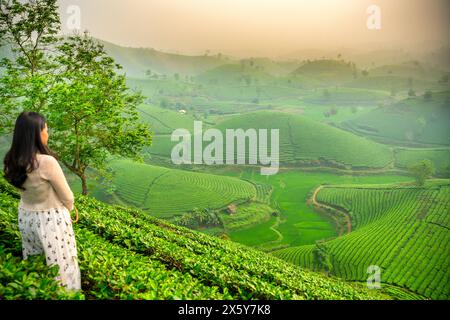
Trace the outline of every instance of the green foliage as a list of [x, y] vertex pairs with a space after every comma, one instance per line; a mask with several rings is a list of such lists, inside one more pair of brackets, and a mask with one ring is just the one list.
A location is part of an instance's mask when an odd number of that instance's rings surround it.
[[139, 115], [135, 108], [142, 102], [142, 96], [127, 89], [125, 76], [116, 74], [119, 67], [106, 53], [102, 46], [86, 34], [70, 36], [66, 39], [56, 37], [60, 24], [56, 0], [20, 1], [13, 0], [0, 3], [0, 33], [5, 40], [3, 44], [11, 45], [16, 56], [12, 59], [4, 58], [0, 65], [6, 71], [0, 80], [0, 104], [2, 105], [1, 130], [5, 132], [11, 131], [14, 120], [22, 110], [41, 112], [46, 116], [53, 133], [49, 144], [67, 168], [81, 178], [84, 195], [88, 192], [85, 171], [89, 167], [105, 170], [104, 163], [110, 154], [120, 155], [140, 159], [139, 154], [143, 147], [151, 145], [151, 135], [147, 125], [138, 122]]
[[[372, 299], [389, 298], [318, 274], [304, 270], [255, 250], [162, 221], [137, 210], [116, 206], [110, 206], [85, 196], [80, 196], [76, 198], [81, 220], [74, 226], [77, 242], [82, 279], [83, 294], [86, 298], [101, 299]], [[14, 225], [16, 217], [17, 200], [3, 192], [0, 204], [0, 221], [8, 221], [10, 226]], [[27, 287], [13, 285], [7, 296], [28, 296]], [[16, 237], [9, 237], [8, 246], [15, 247], [20, 240]], [[1, 263], [0, 270], [12, 269], [7, 264]], [[2, 224], [0, 235], [9, 228]], [[1, 261], [6, 261], [5, 254], [0, 251]], [[6, 183], [0, 178], [0, 185]], [[47, 296], [43, 298], [55, 298]]]
[[385, 146], [375, 143], [338, 129], [312, 121], [304, 117], [279, 112], [267, 111], [262, 111], [235, 116], [218, 124], [217, 128], [221, 130], [241, 128], [245, 130], [250, 129], [279, 129], [280, 135], [280, 163], [289, 165], [322, 166], [328, 166], [344, 168], [349, 165], [355, 168], [382, 167], [386, 166], [392, 159], [391, 151]]
[[294, 71], [293, 74], [298, 75], [302, 75], [310, 77], [321, 80], [322, 83], [331, 84], [335, 84], [342, 83], [349, 80], [354, 78], [356, 67], [352, 62], [348, 62], [341, 60], [318, 59], [320, 60], [308, 61]]
[[425, 182], [425, 180], [431, 176], [435, 173], [435, 169], [433, 163], [429, 160], [423, 160], [413, 165], [409, 168], [409, 172], [413, 175], [416, 180], [416, 184], [419, 186], [423, 186]]
[[222, 224], [216, 212], [207, 208], [201, 210], [197, 208], [193, 208], [195, 209], [191, 212], [185, 213], [179, 217], [177, 217], [171, 222], [173, 223], [182, 226], [190, 228], [208, 227], [221, 226]]
[[446, 169], [450, 164], [450, 149], [444, 148], [430, 148], [424, 149], [414, 148], [396, 148], [395, 151], [395, 166], [406, 169], [417, 163], [422, 160], [427, 159], [433, 162], [433, 166], [434, 166], [436, 170], [436, 174], [443, 177], [450, 177], [450, 173]]
[[83, 193], [88, 194], [85, 172], [88, 167], [103, 169], [107, 157], [111, 154], [137, 158], [142, 148], [151, 144], [151, 135], [148, 125], [138, 122], [139, 116], [136, 108], [142, 101], [142, 96], [128, 90], [126, 84], [125, 77], [116, 73], [118, 67], [110, 57], [106, 55], [103, 46], [96, 42], [86, 34], [71, 36], [58, 47], [59, 53], [57, 60], [63, 71], [57, 75], [58, 82], [53, 88], [51, 94], [51, 100], [48, 117], [50, 127], [54, 130], [50, 142], [51, 148], [59, 154], [61, 160], [68, 168], [82, 179], [83, 185]]
[[6, 251], [4, 247], [0, 245], [0, 298], [7, 300], [30, 300], [57, 299], [61, 300], [66, 299], [84, 299], [83, 293], [75, 293], [67, 292], [54, 278], [57, 274], [57, 267], [46, 267], [44, 256], [32, 256], [27, 260], [23, 260]]
[[[332, 258], [333, 274], [351, 281], [367, 281], [367, 267], [375, 264], [383, 270], [381, 274], [382, 288], [388, 283], [432, 299], [449, 299], [449, 285], [447, 280], [449, 276], [447, 247], [448, 239], [448, 230], [450, 226], [449, 209], [450, 185], [449, 180], [428, 181], [425, 187], [403, 186], [399, 185], [375, 186], [355, 185], [327, 186], [318, 193], [318, 201], [331, 206], [343, 208], [350, 213], [352, 221], [352, 232], [344, 236], [325, 242], [328, 252]], [[301, 266], [314, 267], [311, 245], [281, 250], [276, 255]]]
[[[144, 209], [159, 217], [169, 217], [183, 214], [192, 211], [195, 207], [201, 210], [206, 208], [219, 209], [235, 201], [246, 201], [256, 197], [256, 189], [251, 183], [234, 178], [167, 168], [138, 163], [128, 160], [116, 160], [110, 163], [110, 167], [114, 170], [115, 175], [112, 181], [116, 187], [115, 196], [128, 205]], [[166, 196], [170, 194], [170, 202]]]
[[327, 249], [326, 245], [322, 242], [317, 242], [312, 250], [313, 262], [318, 270], [324, 270], [327, 274], [333, 271], [333, 266], [331, 260], [330, 254]]
[[57, 41], [57, 34], [60, 28], [60, 23], [57, 8], [56, 0], [47, 0], [25, 1], [12, 0], [0, 2], [0, 45], [12, 49], [13, 55], [3, 58], [0, 63], [3, 74], [0, 80], [0, 101], [2, 117], [0, 117], [0, 134], [12, 131], [16, 114], [25, 109], [40, 112], [45, 111], [50, 89], [53, 82], [53, 74], [56, 67], [48, 55], [49, 51]]
[[221, 219], [223, 223], [225, 229], [231, 231], [240, 230], [255, 226], [256, 225], [268, 221], [272, 215], [274, 211], [271, 207], [265, 204], [257, 203], [251, 203], [247, 204], [238, 205], [236, 213], [231, 214], [226, 212], [220, 214]]

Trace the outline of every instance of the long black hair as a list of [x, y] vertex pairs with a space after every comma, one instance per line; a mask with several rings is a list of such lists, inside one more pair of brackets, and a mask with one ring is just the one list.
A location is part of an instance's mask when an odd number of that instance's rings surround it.
[[35, 112], [27, 112], [25, 111], [20, 114], [15, 123], [14, 133], [11, 147], [4, 159], [4, 173], [6, 180], [14, 186], [25, 191], [23, 185], [27, 178], [27, 173], [29, 173], [36, 169], [38, 165], [36, 159], [37, 152], [44, 154], [55, 156], [53, 152], [41, 141], [41, 131], [45, 128], [46, 120], [43, 116]]

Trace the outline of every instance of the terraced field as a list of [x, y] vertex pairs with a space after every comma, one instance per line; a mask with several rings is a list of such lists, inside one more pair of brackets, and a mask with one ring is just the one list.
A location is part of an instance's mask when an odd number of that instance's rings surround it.
[[111, 206], [89, 197], [79, 196], [76, 200], [81, 219], [74, 227], [77, 242], [79, 263], [82, 275], [82, 292], [72, 296], [58, 288], [51, 272], [43, 260], [35, 259], [26, 262], [21, 260], [20, 235], [17, 226], [17, 207], [20, 196], [0, 176], [0, 299], [139, 299], [148, 300], [169, 299], [236, 300], [259, 299], [265, 300], [286, 299], [390, 299], [392, 296], [306, 270], [297, 267], [258, 251], [227, 241], [174, 225], [150, 216], [139, 210], [118, 206]]
[[315, 265], [313, 257], [313, 253], [314, 245], [305, 245], [303, 246], [286, 248], [272, 253], [279, 258], [292, 263], [296, 265], [302, 266], [310, 269], [314, 269]]
[[[256, 199], [257, 193], [256, 187], [251, 183], [234, 178], [171, 169], [138, 163], [127, 160], [116, 160], [111, 163], [111, 168], [117, 172], [114, 179], [117, 189], [115, 193], [120, 200], [127, 204], [146, 210], [159, 217], [169, 217], [181, 214], [196, 208], [209, 208], [214, 209], [221, 208], [232, 202]], [[170, 199], [166, 198], [170, 193]]]
[[304, 117], [286, 114], [281, 112], [261, 111], [234, 117], [219, 124], [217, 128], [223, 131], [230, 129], [276, 129], [280, 129], [280, 162], [286, 164], [301, 164], [308, 165], [322, 163], [333, 166], [348, 166], [356, 168], [377, 168], [384, 167], [390, 164], [392, 160], [392, 151], [387, 147], [356, 136], [347, 132], [322, 124], [312, 121]]
[[194, 120], [190, 115], [182, 115], [175, 111], [167, 109], [160, 108], [152, 105], [145, 104], [138, 106], [138, 111], [140, 112], [142, 120], [150, 124], [150, 127], [153, 132], [158, 135], [163, 134], [171, 134], [175, 129], [182, 128], [192, 131]]
[[[381, 282], [389, 284], [393, 284], [433, 299], [450, 299], [450, 271], [448, 267], [450, 263], [450, 253], [448, 247], [450, 239], [450, 180], [437, 180], [429, 183], [423, 188], [401, 185], [368, 186], [360, 185], [326, 186], [318, 194], [318, 201], [345, 210], [351, 215], [353, 230], [350, 234], [324, 243], [332, 262], [334, 275], [356, 281], [364, 281], [368, 278], [367, 269], [369, 265], [377, 265], [382, 269]], [[312, 246], [283, 249], [274, 255], [305, 267], [315, 267], [311, 256]]]

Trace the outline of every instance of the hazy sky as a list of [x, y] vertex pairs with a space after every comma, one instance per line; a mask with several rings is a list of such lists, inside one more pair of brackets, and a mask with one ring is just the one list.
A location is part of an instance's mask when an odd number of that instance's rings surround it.
[[[150, 47], [161, 50], [191, 54], [202, 54], [208, 49], [213, 53], [219, 52], [235, 55], [257, 55], [278, 56], [308, 48], [339, 48], [343, 47], [366, 48], [375, 44], [396, 47], [424, 46], [424, 41], [436, 44], [447, 44], [449, 37], [450, 0], [59, 0], [63, 27], [66, 32], [66, 23], [68, 18], [67, 9], [69, 5], [77, 5], [81, 10], [81, 29], [87, 29], [95, 37], [122, 45], [137, 47]], [[381, 30], [369, 30], [366, 25], [369, 15], [366, 11], [371, 4], [379, 5], [381, 12]]]

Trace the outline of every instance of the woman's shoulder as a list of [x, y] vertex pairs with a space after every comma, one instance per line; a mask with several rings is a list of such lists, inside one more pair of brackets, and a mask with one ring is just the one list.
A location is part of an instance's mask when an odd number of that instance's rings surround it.
[[59, 165], [59, 164], [55, 157], [54, 157], [50, 155], [37, 153], [36, 156], [38, 160], [40, 165], [48, 166]]

